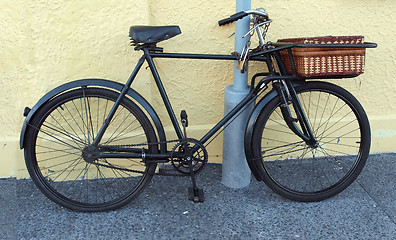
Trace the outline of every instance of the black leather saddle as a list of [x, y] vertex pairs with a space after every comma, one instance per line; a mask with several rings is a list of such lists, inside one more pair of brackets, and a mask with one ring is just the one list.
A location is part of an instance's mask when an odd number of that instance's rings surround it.
[[130, 29], [129, 35], [134, 43], [138, 44], [139, 43], [157, 43], [161, 41], [166, 40], [175, 36], [181, 33], [179, 26], [131, 26]]

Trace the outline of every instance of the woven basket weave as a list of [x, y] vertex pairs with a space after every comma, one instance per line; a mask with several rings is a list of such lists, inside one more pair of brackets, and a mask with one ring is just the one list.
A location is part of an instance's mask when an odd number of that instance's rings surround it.
[[[319, 47], [307, 48], [292, 47], [292, 53], [295, 64], [297, 75], [304, 77], [333, 76], [356, 75], [360, 74], [364, 72], [365, 52], [365, 48], [317, 48]], [[331, 36], [327, 37], [296, 38], [282, 39], [278, 40], [278, 42], [284, 42], [310, 44], [361, 44], [365, 41], [363, 36]], [[292, 69], [287, 50], [280, 51], [282, 60], [286, 67], [288, 73], [292, 75]]]

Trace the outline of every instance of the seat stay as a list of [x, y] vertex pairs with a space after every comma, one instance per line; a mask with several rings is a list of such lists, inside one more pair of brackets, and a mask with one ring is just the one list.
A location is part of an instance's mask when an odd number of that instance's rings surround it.
[[142, 56], [139, 60], [135, 68], [131, 74], [128, 80], [121, 91], [119, 96], [110, 111], [107, 117], [97, 135], [93, 141], [91, 146], [98, 146], [104, 134], [110, 123], [122, 100], [125, 96], [130, 88], [131, 85], [139, 71], [142, 66], [144, 62], [144, 56]]

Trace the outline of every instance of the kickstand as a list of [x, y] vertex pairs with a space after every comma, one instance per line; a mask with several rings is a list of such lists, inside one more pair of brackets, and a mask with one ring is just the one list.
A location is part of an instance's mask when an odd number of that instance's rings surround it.
[[195, 174], [193, 170], [192, 163], [192, 161], [189, 161], [188, 164], [189, 166], [189, 170], [192, 182], [193, 187], [189, 187], [188, 192], [189, 200], [193, 201], [194, 203], [203, 202], [204, 202], [204, 194], [203, 189], [199, 189], [197, 186], [196, 181]]

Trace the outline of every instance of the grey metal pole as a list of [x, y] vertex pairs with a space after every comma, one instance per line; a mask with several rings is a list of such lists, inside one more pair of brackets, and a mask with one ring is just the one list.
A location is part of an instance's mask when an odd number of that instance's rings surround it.
[[[223, 141], [223, 152], [222, 175], [222, 183], [228, 187], [233, 188], [242, 188], [249, 185], [251, 177], [251, 172], [247, 163], [244, 151], [244, 133], [249, 114], [249, 108], [240, 115], [224, 130]], [[237, 67], [237, 61], [234, 62], [234, 80], [233, 85], [230, 85], [225, 88], [225, 114], [227, 113], [243, 99], [249, 93], [248, 82], [248, 73], [247, 69], [243, 74]], [[235, 51], [241, 53], [248, 40], [248, 37], [242, 38], [249, 30], [250, 22], [250, 18], [248, 16], [236, 22], [235, 33]], [[236, 12], [247, 10], [250, 10], [251, 6], [251, 0], [236, 0]]]

